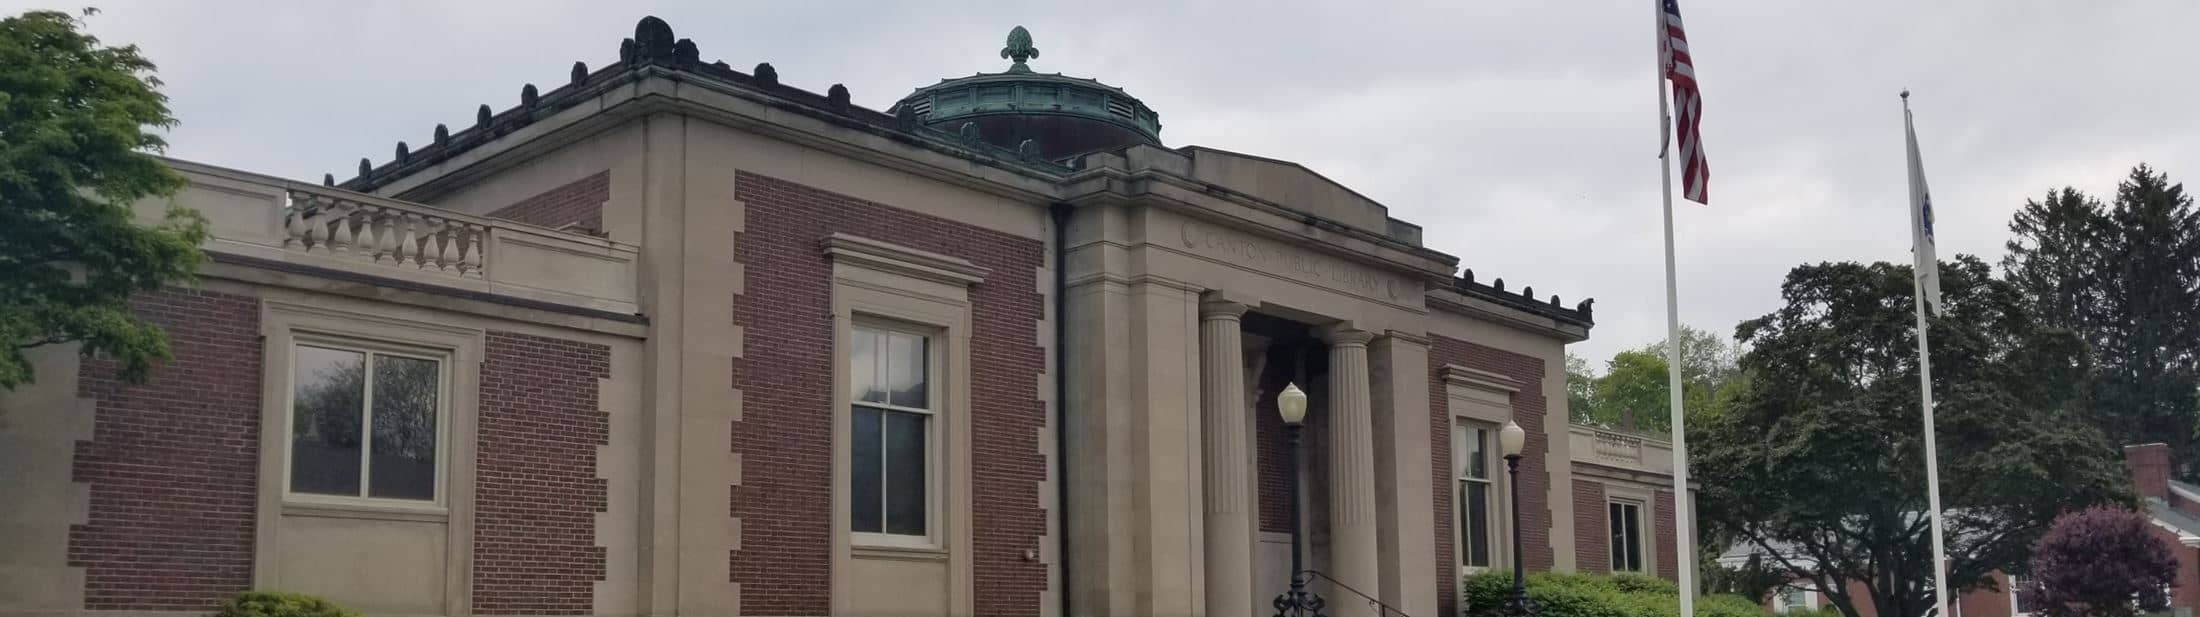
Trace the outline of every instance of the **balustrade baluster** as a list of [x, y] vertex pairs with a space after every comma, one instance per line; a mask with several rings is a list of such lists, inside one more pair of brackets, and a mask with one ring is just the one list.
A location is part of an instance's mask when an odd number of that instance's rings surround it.
[[470, 224], [465, 227], [466, 231], [465, 237], [466, 241], [461, 274], [479, 277], [484, 276], [483, 272], [485, 260], [486, 243], [488, 236], [487, 228], [477, 225]]
[[411, 213], [400, 213], [398, 216], [400, 228], [396, 235], [399, 254], [393, 261], [394, 265], [409, 267], [417, 267], [419, 259], [419, 248], [417, 231], [418, 227], [418, 216]]
[[349, 208], [339, 208], [331, 208], [331, 215], [333, 216], [331, 237], [332, 253], [344, 257], [350, 257], [356, 238], [356, 234], [353, 227], [352, 214]]

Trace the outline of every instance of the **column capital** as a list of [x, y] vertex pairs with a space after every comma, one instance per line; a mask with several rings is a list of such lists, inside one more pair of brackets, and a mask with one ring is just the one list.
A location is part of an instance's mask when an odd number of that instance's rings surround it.
[[1364, 346], [1374, 338], [1374, 334], [1364, 330], [1355, 329], [1352, 323], [1347, 321], [1332, 324], [1316, 328], [1315, 333], [1321, 340], [1333, 346]]
[[1203, 320], [1225, 319], [1237, 320], [1248, 310], [1248, 306], [1241, 303], [1222, 300], [1205, 300], [1200, 303], [1200, 315]]

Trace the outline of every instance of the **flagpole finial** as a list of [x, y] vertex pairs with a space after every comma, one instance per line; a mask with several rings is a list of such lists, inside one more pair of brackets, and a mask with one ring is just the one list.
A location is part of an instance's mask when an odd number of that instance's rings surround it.
[[1905, 89], [1900, 92], [1900, 97], [1906, 102], [1910, 95], [1910, 90]]

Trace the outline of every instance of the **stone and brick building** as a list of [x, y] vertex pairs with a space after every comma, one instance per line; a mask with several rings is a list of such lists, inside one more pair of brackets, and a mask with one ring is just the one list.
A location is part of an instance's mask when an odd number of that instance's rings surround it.
[[[651, 17], [598, 69], [575, 63], [568, 84], [524, 87], [516, 106], [478, 116], [341, 181], [299, 182], [192, 161], [169, 161], [190, 183], [175, 199], [212, 222], [200, 281], [136, 298], [135, 309], [170, 332], [176, 356], [142, 385], [120, 381], [110, 363], [60, 348], [37, 353], [38, 382], [0, 400], [0, 616], [201, 614], [227, 594], [255, 588], [313, 592], [374, 615], [1260, 615], [1287, 583], [1289, 546], [1300, 541], [1322, 581], [1334, 615], [1369, 615], [1371, 599], [1414, 617], [1454, 613], [1460, 573], [1510, 564], [1511, 509], [1495, 431], [1513, 421], [1527, 431], [1518, 507], [1529, 568], [1675, 575], [1670, 455], [1661, 441], [1567, 422], [1563, 347], [1589, 336], [1591, 307], [1467, 269], [1381, 205], [1298, 164], [1200, 146], [1163, 147], [1159, 114], [1121, 88], [1032, 70], [1030, 36], [1011, 34], [1008, 70], [927, 85], [882, 112], [856, 106], [838, 84], [819, 94], [786, 84], [768, 63], [738, 72]], [[1291, 383], [1311, 394], [1303, 464], [1292, 478], [1275, 396]], [[1290, 524], [1292, 485], [1302, 486], [1300, 530]]]

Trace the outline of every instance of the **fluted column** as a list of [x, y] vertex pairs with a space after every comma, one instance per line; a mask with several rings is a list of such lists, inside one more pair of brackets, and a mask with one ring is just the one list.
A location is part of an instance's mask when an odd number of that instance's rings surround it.
[[[1379, 588], [1378, 533], [1373, 425], [1368, 348], [1372, 333], [1333, 325], [1320, 331], [1329, 348], [1329, 485], [1330, 565], [1332, 577], [1361, 593], [1373, 595]], [[1328, 600], [1338, 617], [1373, 617], [1377, 614], [1364, 599], [1339, 589]]]
[[1253, 514], [1248, 461], [1250, 442], [1240, 317], [1248, 307], [1237, 302], [1211, 301], [1201, 304], [1202, 458], [1204, 495], [1205, 613], [1212, 617], [1254, 615], [1252, 600], [1253, 556]]

